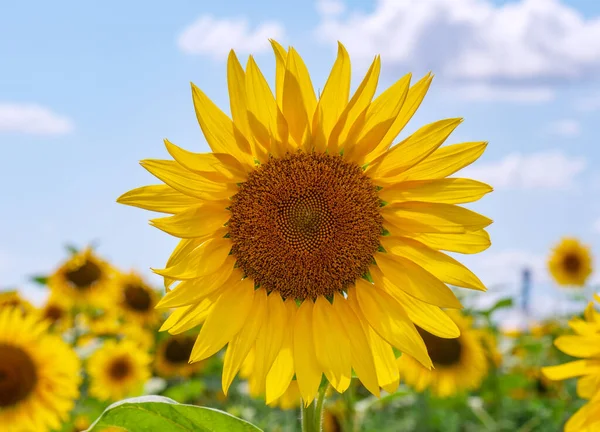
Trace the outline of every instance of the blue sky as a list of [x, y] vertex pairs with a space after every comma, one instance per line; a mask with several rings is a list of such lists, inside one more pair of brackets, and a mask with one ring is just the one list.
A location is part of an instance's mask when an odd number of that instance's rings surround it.
[[[166, 157], [162, 138], [194, 151], [208, 151], [194, 116], [189, 81], [199, 85], [220, 107], [227, 108], [225, 60], [229, 48], [237, 49], [241, 58], [253, 52], [268, 79], [272, 79], [274, 63], [265, 39], [272, 36], [299, 49], [312, 73], [315, 86], [321, 88], [334, 59], [336, 39], [345, 43], [353, 60], [353, 80], [359, 80], [373, 54], [382, 53], [381, 89], [411, 70], [418, 76], [432, 69], [436, 76], [428, 97], [403, 134], [438, 118], [462, 116], [466, 119], [449, 141], [489, 140], [488, 151], [469, 172], [496, 187], [496, 191], [472, 207], [496, 220], [490, 231], [494, 245], [482, 255], [465, 259], [491, 287], [501, 283], [515, 290], [520, 269], [526, 264], [534, 269], [534, 305], [546, 312], [564, 296], [549, 283], [544, 264], [549, 248], [564, 235], [578, 236], [600, 256], [600, 183], [597, 123], [600, 105], [600, 1], [521, 0], [517, 1], [458, 0], [309, 2], [297, 0], [292, 2], [197, 1], [163, 2], [13, 2], [4, 7], [0, 22], [0, 140], [4, 164], [0, 170], [3, 192], [0, 232], [0, 288], [21, 287], [28, 296], [39, 300], [45, 294], [27, 282], [28, 275], [49, 272], [66, 256], [62, 244], [84, 245], [97, 240], [100, 253], [124, 269], [137, 268], [157, 282], [147, 269], [163, 265], [177, 240], [147, 225], [150, 213], [116, 204], [116, 197], [133, 187], [156, 182], [137, 163], [140, 159]], [[492, 288], [488, 300], [502, 295]]]

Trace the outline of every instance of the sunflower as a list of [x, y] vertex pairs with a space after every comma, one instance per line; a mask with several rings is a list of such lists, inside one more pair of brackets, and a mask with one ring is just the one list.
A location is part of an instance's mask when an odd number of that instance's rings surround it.
[[36, 309], [29, 301], [25, 299], [20, 295], [18, 291], [5, 291], [0, 293], [0, 310], [3, 308], [16, 308], [22, 312], [20, 313], [27, 314], [31, 312]]
[[52, 328], [61, 331], [67, 330], [72, 327], [72, 318], [70, 315], [70, 305], [62, 298], [55, 295], [51, 295], [39, 312], [42, 319], [47, 321], [51, 324]]
[[24, 315], [16, 308], [1, 308], [0, 313], [0, 423], [2, 431], [13, 432], [32, 431], [41, 432], [58, 429], [68, 416], [79, 394], [79, 361], [74, 351], [57, 336], [47, 333], [47, 324], [41, 321], [34, 315]]
[[140, 275], [133, 272], [127, 274], [119, 274], [116, 279], [116, 284], [120, 292], [121, 297], [119, 301], [120, 308], [125, 318], [142, 325], [151, 325], [157, 322], [159, 317], [155, 307], [158, 301], [158, 295], [154, 289], [144, 282]]
[[87, 369], [90, 376], [90, 395], [101, 400], [117, 400], [141, 394], [144, 383], [151, 377], [149, 365], [152, 358], [131, 341], [123, 341], [107, 340], [103, 346], [93, 353], [88, 362]]
[[114, 313], [106, 313], [92, 318], [87, 317], [82, 321], [81, 326], [85, 329], [85, 333], [80, 338], [78, 342], [80, 346], [85, 346], [96, 338], [107, 339], [127, 340], [134, 343], [140, 348], [148, 352], [154, 345], [154, 333], [136, 323], [123, 322], [120, 316]]
[[548, 263], [549, 270], [557, 283], [564, 286], [584, 286], [588, 278], [592, 272], [592, 258], [589, 248], [582, 244], [576, 238], [564, 238], [553, 250]]
[[54, 295], [71, 300], [75, 306], [111, 306], [114, 302], [113, 270], [109, 264], [95, 255], [91, 249], [88, 248], [73, 255], [65, 262], [49, 277], [48, 284]]
[[[555, 366], [542, 367], [543, 374], [550, 380], [562, 380], [575, 377], [581, 377], [577, 383], [577, 395], [584, 399], [590, 399], [597, 393], [600, 386], [600, 317], [594, 306], [594, 302], [589, 302], [584, 314], [585, 319], [575, 318], [569, 321], [569, 326], [574, 330], [575, 334], [559, 336], [553, 344], [560, 350], [567, 355], [581, 359]], [[599, 295], [594, 295], [595, 301], [600, 301]]]
[[195, 341], [195, 337], [188, 335], [175, 335], [163, 340], [158, 345], [155, 357], [155, 368], [159, 376], [166, 378], [175, 376], [188, 377], [201, 370], [204, 365], [203, 362], [189, 363], [189, 358]]
[[420, 393], [430, 386], [434, 394], [440, 397], [452, 396], [462, 390], [470, 390], [478, 388], [487, 373], [488, 367], [488, 362], [479, 332], [471, 328], [471, 319], [462, 316], [457, 312], [453, 311], [449, 314], [460, 329], [460, 337], [453, 339], [441, 338], [422, 329], [417, 327], [424, 341], [434, 366], [431, 370], [423, 367], [419, 362], [409, 355], [404, 354], [397, 360], [401, 377], [406, 383]]
[[485, 150], [486, 142], [472, 142], [440, 147], [463, 119], [453, 118], [428, 124], [392, 147], [392, 142], [414, 114], [433, 79], [430, 73], [411, 86], [409, 73], [373, 100], [380, 72], [380, 57], [376, 57], [357, 91], [350, 97], [350, 59], [342, 44], [328, 80], [317, 99], [305, 64], [294, 48], [287, 50], [272, 40], [276, 61], [274, 96], [251, 55], [244, 71], [232, 50], [227, 67], [232, 120], [193, 84], [192, 92], [197, 118], [212, 153], [192, 153], [165, 140], [167, 150], [175, 160], [144, 160], [140, 164], [165, 184], [142, 187], [123, 194], [117, 202], [173, 215], [151, 220], [155, 227], [181, 239], [164, 268], [154, 271], [164, 277], [168, 292], [158, 307], [176, 308], [162, 328], [176, 334], [203, 324], [191, 355], [192, 362], [206, 359], [226, 346], [222, 384], [226, 392], [249, 352], [256, 351], [255, 376], [268, 403], [283, 395], [295, 374], [305, 405], [315, 399], [323, 373], [338, 392], [347, 390], [353, 369], [360, 380], [376, 396], [382, 387], [394, 391], [399, 383], [393, 347], [412, 356], [426, 368], [433, 366], [415, 324], [441, 337], [458, 337], [458, 326], [439, 309], [462, 307], [448, 284], [485, 291], [482, 282], [465, 267], [441, 251], [477, 253], [491, 245], [486, 229], [492, 220], [457, 205], [475, 201], [492, 190], [488, 185], [468, 179], [445, 178], [476, 160]]

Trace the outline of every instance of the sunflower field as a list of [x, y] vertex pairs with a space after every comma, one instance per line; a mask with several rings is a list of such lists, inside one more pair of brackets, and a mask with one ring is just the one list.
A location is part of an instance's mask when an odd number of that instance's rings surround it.
[[228, 115], [192, 83], [193, 109], [211, 152], [195, 153], [165, 139], [166, 158], [141, 160], [141, 166], [156, 178], [154, 184], [137, 186], [113, 198], [120, 204], [151, 211], [150, 225], [178, 240], [166, 263], [147, 263], [162, 282], [155, 285], [141, 269], [126, 270], [100, 254], [95, 246], [68, 246], [51, 273], [31, 278], [46, 292], [44, 303], [34, 304], [17, 290], [3, 290], [0, 295], [0, 430], [9, 432], [136, 431], [475, 432], [587, 432], [600, 431], [600, 297], [589, 281], [593, 268], [591, 249], [581, 239], [564, 237], [548, 255], [547, 273], [568, 291], [579, 312], [554, 315], [542, 320], [526, 319], [521, 327], [502, 327], [502, 315], [515, 310], [527, 315], [528, 306], [509, 295], [484, 308], [479, 300], [491, 291], [460, 261], [462, 255], [483, 253], [493, 243], [487, 230], [493, 220], [464, 206], [492, 193], [492, 185], [461, 176], [461, 170], [475, 162], [486, 150], [487, 141], [445, 143], [463, 119], [451, 118], [431, 122], [398, 140], [430, 89], [433, 74], [415, 78], [408, 73], [377, 93], [382, 61], [377, 55], [352, 93], [350, 54], [341, 43], [326, 82], [316, 92], [308, 68], [296, 49], [270, 40], [276, 67], [270, 84], [251, 55], [243, 67], [233, 50], [227, 57]]

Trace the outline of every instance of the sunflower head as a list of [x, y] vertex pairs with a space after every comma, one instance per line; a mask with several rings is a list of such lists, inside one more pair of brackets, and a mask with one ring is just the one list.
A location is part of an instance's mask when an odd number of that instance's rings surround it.
[[151, 220], [153, 226], [181, 239], [165, 268], [154, 271], [164, 277], [167, 293], [157, 307], [175, 310], [162, 327], [175, 335], [203, 324], [190, 356], [193, 362], [208, 358], [228, 344], [224, 362], [223, 387], [225, 392], [248, 357], [255, 356], [252, 388], [270, 402], [284, 395], [294, 376], [305, 404], [315, 398], [323, 373], [336, 390], [343, 392], [349, 385], [353, 369], [368, 389], [378, 396], [380, 387], [393, 391], [399, 380], [393, 348], [409, 354], [426, 368], [433, 366], [424, 341], [414, 325], [449, 338], [459, 336], [458, 326], [439, 309], [462, 307], [447, 284], [485, 291], [480, 279], [442, 251], [477, 253], [491, 245], [486, 229], [491, 220], [458, 205], [478, 200], [492, 188], [475, 180], [447, 177], [476, 160], [487, 146], [483, 141], [441, 146], [462, 120], [455, 118], [431, 123], [393, 144], [417, 109], [432, 82], [430, 73], [412, 85], [409, 73], [375, 98], [381, 65], [377, 56], [354, 94], [350, 94], [350, 58], [340, 43], [336, 60], [321, 93], [317, 97], [306, 65], [295, 49], [272, 42], [276, 63], [274, 93], [251, 55], [244, 70], [233, 50], [227, 64], [231, 119], [196, 86], [191, 88], [197, 118], [212, 153], [192, 153], [165, 140], [166, 149], [175, 160], [143, 160], [142, 166], [164, 183], [132, 190], [119, 197], [118, 202], [172, 215]]
[[5, 291], [0, 293], [0, 310], [4, 308], [14, 308], [18, 310], [24, 314], [28, 314], [36, 309], [29, 301], [25, 299], [20, 295], [18, 291]]
[[155, 368], [159, 376], [167, 378], [177, 376], [188, 377], [200, 371], [204, 366], [204, 362], [190, 363], [189, 360], [196, 338], [190, 335], [183, 334], [168, 337], [158, 344], [155, 359]]
[[575, 238], [564, 238], [553, 250], [548, 263], [550, 272], [559, 285], [577, 287], [584, 286], [588, 278], [592, 272], [592, 257], [589, 248], [581, 243]]
[[116, 278], [116, 284], [120, 292], [120, 296], [119, 305], [125, 319], [143, 325], [150, 325], [155, 323], [158, 319], [158, 314], [155, 308], [158, 301], [158, 295], [154, 289], [144, 281], [142, 277], [134, 272], [127, 274], [119, 274]]
[[419, 333], [423, 338], [434, 367], [431, 371], [425, 368], [408, 355], [403, 355], [397, 360], [401, 376], [409, 386], [420, 392], [430, 387], [435, 395], [442, 397], [451, 396], [463, 390], [472, 390], [478, 387], [487, 374], [488, 366], [488, 361], [480, 332], [471, 327], [471, 320], [453, 311], [449, 314], [459, 327], [461, 332], [459, 337], [450, 339], [438, 336], [418, 328]]
[[69, 414], [79, 393], [79, 361], [74, 351], [58, 337], [47, 333], [47, 325], [39, 321], [38, 317], [32, 314], [24, 316], [18, 308], [0, 308], [0, 424], [8, 430], [20, 431], [25, 430], [46, 431], [58, 429]]
[[93, 353], [88, 362], [87, 366], [91, 381], [89, 394], [101, 400], [117, 400], [140, 394], [144, 383], [150, 378], [150, 371], [149, 366], [151, 359], [147, 352], [131, 341], [123, 341], [107, 340], [103, 346]]
[[110, 306], [114, 301], [115, 290], [113, 280], [114, 271], [110, 265], [98, 257], [91, 249], [91, 247], [73, 255], [61, 265], [49, 278], [48, 284], [53, 294], [59, 297], [71, 299], [77, 307], [90, 306]]
[[40, 318], [50, 323], [51, 327], [56, 330], [62, 331], [72, 327], [71, 305], [65, 299], [52, 294], [47, 300], [44, 306], [39, 310]]

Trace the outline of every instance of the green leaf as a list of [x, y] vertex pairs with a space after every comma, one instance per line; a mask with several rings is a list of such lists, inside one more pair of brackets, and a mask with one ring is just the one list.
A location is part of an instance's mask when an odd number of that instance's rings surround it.
[[48, 276], [38, 275], [37, 276], [33, 276], [31, 277], [31, 281], [43, 286], [46, 286], [48, 281]]
[[111, 426], [121, 427], [131, 432], [145, 431], [178, 432], [192, 431], [205, 432], [218, 432], [222, 431], [239, 432], [261, 432], [261, 430], [250, 423], [235, 417], [225, 412], [210, 408], [180, 404], [171, 399], [159, 396], [145, 396], [136, 398], [126, 399], [109, 406], [90, 428], [85, 432], [100, 432], [105, 428]]
[[79, 251], [77, 247], [71, 244], [65, 244], [64, 246], [67, 251], [68, 252], [73, 255], [75, 255], [80, 252]]
[[483, 314], [488, 316], [500, 309], [509, 308], [513, 306], [514, 302], [512, 298], [511, 297], [507, 297], [498, 301], [490, 308], [486, 311]]

